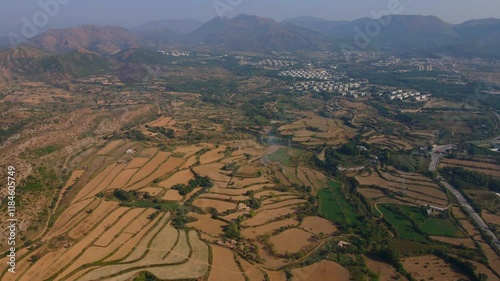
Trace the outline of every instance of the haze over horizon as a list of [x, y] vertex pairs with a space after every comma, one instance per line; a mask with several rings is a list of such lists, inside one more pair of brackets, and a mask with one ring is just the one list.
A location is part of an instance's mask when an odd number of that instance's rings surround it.
[[[193, 19], [205, 22], [221, 14], [230, 17], [243, 13], [272, 18], [279, 21], [289, 18], [304, 16], [311, 16], [331, 20], [352, 20], [364, 17], [372, 17], [372, 11], [386, 10], [391, 0], [358, 0], [352, 1], [342, 0], [338, 1], [318, 0], [311, 1], [299, 0], [251, 0], [242, 0], [239, 5], [238, 1], [218, 0], [185, 0], [181, 2], [172, 0], [148, 0], [144, 1], [128, 0], [108, 0], [102, 3], [102, 1], [92, 0], [83, 1], [59, 0], [68, 4], [61, 4], [59, 12], [52, 18], [47, 26], [51, 28], [66, 27], [87, 24], [115, 24], [130, 27], [154, 20], [171, 19]], [[490, 18], [500, 18], [500, 1], [492, 0], [480, 0], [472, 2], [465, 0], [444, 0], [437, 3], [430, 0], [415, 1], [407, 0], [400, 0], [401, 14], [434, 15], [449, 23], [460, 23], [471, 19]], [[56, 0], [29, 1], [11, 1], [4, 3], [0, 13], [0, 35], [4, 34], [17, 29], [23, 24], [23, 17], [30, 19], [41, 9], [39, 2], [48, 2]], [[219, 12], [214, 7], [217, 3], [223, 6]], [[226, 3], [236, 3], [233, 8]]]

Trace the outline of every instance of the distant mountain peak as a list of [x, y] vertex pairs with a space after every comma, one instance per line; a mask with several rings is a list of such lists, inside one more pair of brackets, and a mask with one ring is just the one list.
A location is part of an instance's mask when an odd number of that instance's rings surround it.
[[308, 49], [317, 47], [320, 35], [305, 29], [277, 22], [272, 19], [245, 14], [241, 14], [232, 18], [223, 18], [217, 17], [208, 22], [195, 31], [189, 36], [189, 40], [194, 43], [199, 42], [224, 46], [227, 48], [240, 50], [251, 49]]

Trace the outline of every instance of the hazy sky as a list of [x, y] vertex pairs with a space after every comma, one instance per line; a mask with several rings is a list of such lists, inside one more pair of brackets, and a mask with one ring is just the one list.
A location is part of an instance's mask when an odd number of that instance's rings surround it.
[[230, 17], [242, 13], [252, 14], [269, 17], [279, 20], [298, 16], [309, 15], [334, 20], [349, 20], [362, 17], [369, 17], [372, 11], [386, 10], [388, 5], [392, 1], [399, 1], [403, 9], [402, 14], [412, 14], [435, 15], [448, 22], [456, 23], [471, 19], [493, 17], [500, 18], [500, 0], [495, 0], [0, 0], [0, 33], [24, 24], [21, 19], [25, 17], [31, 19], [41, 8], [38, 2], [49, 2], [53, 1], [66, 2], [55, 16], [49, 20], [49, 26], [55, 26], [71, 24], [76, 25], [87, 23], [134, 25], [152, 20], [180, 18], [190, 18], [205, 21], [219, 15], [214, 7], [214, 3], [236, 3], [235, 7], [231, 7], [231, 11], [227, 11], [223, 14]]

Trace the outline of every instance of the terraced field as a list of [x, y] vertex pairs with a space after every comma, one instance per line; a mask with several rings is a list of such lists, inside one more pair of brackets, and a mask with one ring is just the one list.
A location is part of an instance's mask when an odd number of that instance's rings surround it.
[[373, 204], [386, 202], [388, 194], [392, 195], [391, 197], [396, 199], [402, 203], [416, 206], [427, 205], [443, 208], [448, 207], [448, 201], [446, 193], [435, 183], [431, 179], [427, 178], [422, 175], [413, 173], [406, 173], [390, 169], [385, 171], [370, 171], [370, 173], [365, 172], [364, 174], [357, 175], [356, 179], [362, 187], [359, 192], [367, 198], [370, 199]]

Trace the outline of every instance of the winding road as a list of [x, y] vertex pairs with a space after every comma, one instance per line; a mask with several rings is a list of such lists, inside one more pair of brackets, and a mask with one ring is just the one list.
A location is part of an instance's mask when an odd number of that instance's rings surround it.
[[[439, 174], [437, 178], [443, 186], [451, 193], [452, 193], [459, 203], [470, 217], [473, 219], [477, 226], [487, 235], [491, 237], [494, 244], [498, 251], [500, 251], [500, 241], [481, 218], [458, 190], [451, 185], [442, 177]], [[439, 162], [445, 155], [437, 151], [445, 151], [446, 149], [450, 149], [455, 145], [451, 144], [450, 145], [440, 146], [434, 146], [432, 154], [431, 162], [429, 168], [430, 171], [437, 171], [438, 166]]]

